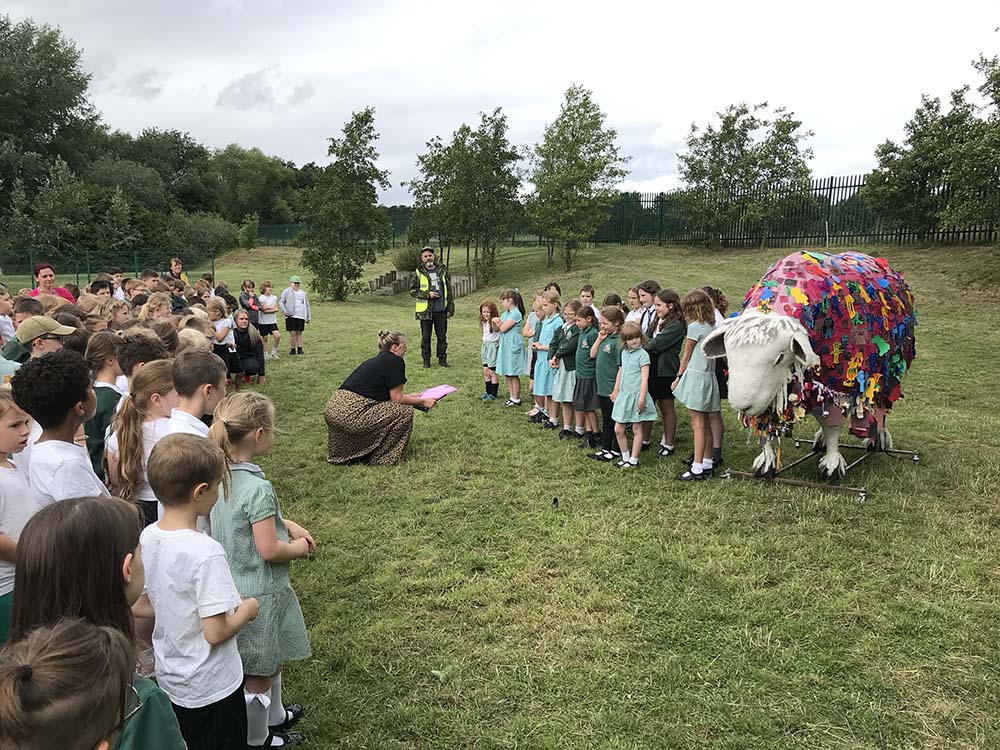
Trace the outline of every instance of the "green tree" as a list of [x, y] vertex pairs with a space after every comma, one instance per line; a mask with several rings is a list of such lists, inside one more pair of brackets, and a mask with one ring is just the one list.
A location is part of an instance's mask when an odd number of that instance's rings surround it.
[[155, 211], [165, 213], [170, 210], [170, 197], [158, 172], [150, 167], [130, 160], [116, 158], [110, 155], [104, 155], [93, 163], [85, 173], [86, 180], [93, 184], [113, 190], [120, 190], [125, 196]]
[[262, 223], [269, 224], [291, 223], [296, 216], [292, 206], [297, 203], [295, 173], [282, 159], [265, 155], [259, 148], [246, 149], [236, 144], [231, 144], [212, 157], [212, 169], [218, 180], [219, 190], [219, 207], [223, 217], [232, 222], [239, 222], [249, 213], [257, 213]]
[[358, 281], [362, 276], [364, 265], [375, 261], [377, 251], [388, 247], [390, 230], [386, 210], [378, 204], [378, 188], [389, 188], [388, 173], [377, 167], [378, 153], [374, 145], [379, 136], [375, 129], [373, 108], [369, 107], [353, 114], [351, 120], [344, 125], [342, 138], [331, 138], [327, 154], [334, 159], [317, 178], [305, 201], [305, 221], [307, 228], [300, 236], [304, 246], [303, 263], [315, 275], [315, 287], [321, 294], [343, 301], [348, 294], [363, 288]]
[[89, 77], [81, 68], [79, 50], [56, 29], [27, 20], [17, 23], [5, 15], [0, 17], [0, 213], [8, 207], [15, 181], [20, 180], [28, 198], [32, 199], [47, 181], [53, 160], [59, 156], [74, 170], [83, 167], [93, 156], [101, 126], [97, 115], [87, 97]]
[[617, 134], [614, 129], [604, 127], [605, 115], [593, 100], [591, 91], [575, 84], [567, 90], [557, 118], [545, 130], [542, 142], [534, 146], [530, 179], [534, 186], [534, 192], [528, 199], [527, 212], [539, 232], [549, 237], [549, 262], [551, 266], [555, 242], [561, 243], [562, 257], [567, 271], [571, 270], [581, 244], [588, 240], [609, 214], [608, 208], [614, 195], [614, 188], [627, 174], [625, 167], [629, 159], [620, 155], [616, 144]]
[[34, 203], [35, 248], [55, 260], [79, 259], [80, 252], [93, 243], [96, 225], [85, 185], [72, 174], [66, 162], [57, 158], [50, 172], [49, 179]]
[[811, 174], [807, 162], [812, 156], [811, 149], [803, 147], [803, 141], [812, 136], [812, 131], [800, 131], [802, 123], [783, 108], [777, 108], [769, 117], [767, 102], [753, 106], [741, 102], [717, 114], [718, 124], [710, 123], [702, 129], [693, 123], [686, 141], [686, 152], [678, 154], [680, 175], [687, 186], [685, 203], [691, 228], [705, 237], [708, 244], [719, 245], [728, 228], [738, 226], [759, 231], [763, 245], [772, 231], [808, 200]]
[[238, 238], [238, 243], [240, 247], [248, 250], [256, 247], [260, 222], [259, 217], [257, 213], [250, 213], [244, 217], [239, 229]]
[[949, 172], [949, 153], [966, 149], [977, 123], [975, 106], [967, 100], [968, 86], [952, 91], [949, 110], [943, 113], [940, 99], [922, 96], [920, 106], [905, 127], [906, 135], [902, 144], [887, 140], [876, 148], [877, 167], [870, 173], [862, 190], [862, 197], [875, 211], [883, 225], [892, 230], [915, 232], [922, 243], [940, 226], [947, 203], [947, 193], [943, 190], [945, 179]]
[[120, 158], [136, 162], [152, 169], [158, 173], [173, 203], [189, 211], [220, 211], [220, 186], [218, 174], [212, 171], [211, 155], [208, 149], [188, 134], [175, 130], [163, 130], [156, 128], [146, 128], [135, 138], [125, 133], [115, 132], [109, 138], [111, 152]]
[[101, 234], [104, 247], [116, 254], [127, 252], [134, 247], [139, 237], [132, 224], [131, 207], [128, 200], [121, 189], [116, 189], [111, 199], [107, 210], [104, 215]]
[[997, 166], [1000, 162], [1000, 57], [987, 58], [981, 55], [974, 65], [985, 80], [977, 89], [987, 102], [982, 116], [971, 123], [966, 139], [957, 139], [946, 148], [947, 180], [950, 189], [942, 216], [944, 223], [960, 226], [997, 224], [1000, 220], [1000, 171]]
[[500, 240], [509, 234], [519, 212], [518, 193], [522, 180], [516, 166], [521, 156], [507, 138], [508, 126], [506, 117], [498, 107], [490, 114], [482, 113], [479, 127], [471, 135], [470, 183], [469, 220], [468, 228], [481, 250], [480, 262], [477, 266], [477, 273], [485, 284], [491, 284], [496, 274], [496, 263]]

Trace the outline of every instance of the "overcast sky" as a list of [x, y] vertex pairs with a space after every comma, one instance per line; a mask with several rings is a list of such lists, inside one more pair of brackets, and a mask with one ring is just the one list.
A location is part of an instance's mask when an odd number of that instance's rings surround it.
[[313, 0], [174, 0], [170, 3], [111, 0], [7, 0], [0, 12], [57, 26], [83, 50], [85, 67], [93, 76], [91, 95], [109, 126], [135, 133], [148, 126], [185, 130], [207, 146], [219, 148], [233, 142], [293, 161], [326, 163], [327, 138], [338, 133], [353, 111], [374, 105], [383, 167], [391, 171], [392, 188], [382, 196], [387, 203], [411, 202], [400, 182], [415, 176], [414, 158], [433, 135], [449, 136], [463, 121], [475, 125], [480, 111], [504, 108], [515, 144], [533, 144], [556, 115], [565, 89], [574, 82], [590, 88], [618, 134], [623, 153], [633, 156], [626, 188], [651, 192], [678, 186], [676, 157], [692, 122], [705, 123], [729, 103], [767, 101], [795, 112], [814, 133], [812, 170], [817, 177], [861, 172], [872, 166], [874, 147], [887, 138], [899, 138], [922, 93], [945, 97], [953, 87], [978, 82], [970, 63], [981, 51], [993, 56], [1000, 47], [1000, 2], [956, 0], [946, 3], [880, 0], [828, 2], [639, 2], [539, 0], [409, 2]]

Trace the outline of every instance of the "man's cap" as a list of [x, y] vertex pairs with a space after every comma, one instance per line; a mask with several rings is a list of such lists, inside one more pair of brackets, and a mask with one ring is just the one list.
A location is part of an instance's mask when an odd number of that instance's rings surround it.
[[431, 251], [433, 254], [434, 250], [432, 247], [428, 246], [424, 246], [421, 251], [421, 254], [426, 251]]
[[16, 337], [21, 344], [25, 345], [43, 335], [50, 335], [65, 336], [76, 332], [76, 328], [60, 324], [53, 319], [45, 316], [33, 316], [24, 320], [19, 326], [16, 332]]
[[290, 279], [289, 283], [301, 283], [301, 279], [298, 275], [294, 275], [290, 277]]

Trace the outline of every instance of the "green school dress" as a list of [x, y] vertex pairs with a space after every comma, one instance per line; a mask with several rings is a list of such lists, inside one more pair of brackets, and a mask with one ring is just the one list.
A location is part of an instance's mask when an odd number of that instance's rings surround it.
[[515, 321], [515, 325], [508, 330], [500, 334], [497, 351], [496, 364], [496, 372], [498, 376], [510, 376], [517, 377], [521, 375], [524, 369], [525, 353], [524, 341], [520, 331], [521, 327], [522, 316], [519, 310], [515, 308], [509, 311], [504, 311], [501, 315], [501, 327], [504, 322], [511, 320]]
[[632, 349], [626, 348], [621, 350], [621, 381], [618, 395], [614, 403], [612, 417], [615, 422], [624, 424], [648, 421], [655, 421], [657, 415], [654, 403], [647, 392], [643, 409], [640, 413], [638, 399], [643, 377], [642, 367], [649, 365], [649, 354], [642, 348]]
[[702, 412], [712, 412], [721, 410], [720, 394], [713, 361], [707, 359], [700, 348], [700, 342], [714, 330], [714, 326], [707, 323], [693, 322], [688, 325], [686, 339], [693, 340], [695, 345], [687, 367], [681, 377], [674, 394], [675, 398], [691, 410]]
[[307, 659], [311, 654], [307, 631], [299, 602], [289, 582], [289, 563], [268, 563], [261, 558], [256, 548], [252, 524], [267, 519], [273, 519], [278, 540], [285, 543], [290, 539], [273, 487], [256, 465], [248, 463], [231, 464], [230, 491], [214, 505], [211, 515], [211, 534], [225, 549], [235, 584], [242, 597], [256, 597], [260, 607], [258, 617], [244, 626], [237, 637], [245, 674], [253, 676], [273, 675], [283, 662]]

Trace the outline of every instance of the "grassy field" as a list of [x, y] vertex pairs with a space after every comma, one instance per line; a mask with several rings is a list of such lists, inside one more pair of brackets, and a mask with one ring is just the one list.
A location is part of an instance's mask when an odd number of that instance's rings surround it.
[[[1000, 673], [996, 643], [1000, 566], [1000, 416], [996, 378], [1000, 260], [993, 249], [878, 249], [905, 274], [916, 295], [919, 316], [917, 360], [889, 422], [898, 446], [921, 450], [921, 465], [872, 459], [851, 479], [868, 487], [868, 500], [763, 484], [716, 480], [695, 485], [677, 483], [680, 460], [645, 457], [639, 470], [623, 475], [532, 427], [520, 411], [482, 402], [477, 303], [508, 285], [531, 291], [553, 277], [570, 291], [589, 281], [603, 294], [650, 276], [682, 292], [705, 282], [725, 289], [733, 304], [783, 251], [616, 247], [585, 251], [573, 274], [545, 268], [543, 252], [511, 249], [501, 256], [499, 286], [460, 300], [449, 330], [451, 370], [420, 369], [418, 329], [408, 295], [317, 305], [303, 344], [308, 355], [275, 362], [266, 388], [278, 405], [281, 435], [263, 463], [289, 516], [310, 528], [320, 544], [316, 558], [293, 565], [293, 579], [310, 627], [314, 658], [288, 667], [286, 696], [310, 707], [301, 727], [313, 748], [1000, 748]], [[375, 352], [380, 327], [410, 332], [409, 391], [446, 381], [462, 389], [427, 414], [418, 414], [407, 462], [396, 468], [326, 465], [323, 403], [355, 365]], [[298, 263], [294, 249], [278, 248], [233, 255], [216, 266], [219, 279], [271, 278], [279, 289]], [[732, 412], [727, 410], [726, 463], [746, 469], [754, 455]], [[690, 448], [690, 427], [680, 407], [680, 457]]]

